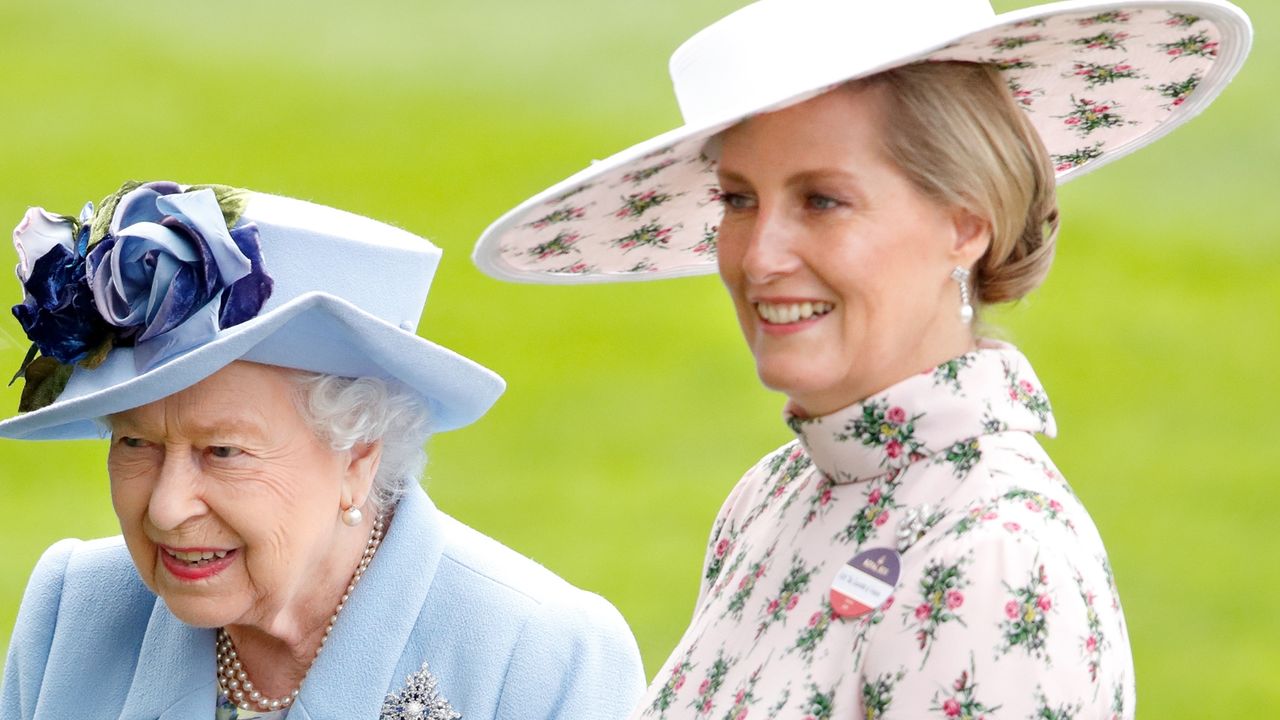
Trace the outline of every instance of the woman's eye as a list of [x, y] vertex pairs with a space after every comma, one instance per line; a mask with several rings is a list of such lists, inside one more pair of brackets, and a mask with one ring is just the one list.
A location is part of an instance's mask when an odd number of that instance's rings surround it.
[[739, 193], [721, 192], [720, 198], [723, 205], [730, 209], [737, 210], [749, 209], [754, 206], [754, 199], [747, 195]]
[[226, 459], [238, 456], [243, 453], [240, 449], [228, 446], [212, 446], [207, 449], [211, 456], [221, 459]]
[[808, 197], [808, 202], [811, 208], [818, 210], [828, 210], [837, 208], [841, 205], [840, 201], [825, 195], [815, 194]]
[[138, 438], [125, 436], [119, 439], [119, 443], [129, 448], [143, 448], [147, 446], [147, 444], [145, 440]]

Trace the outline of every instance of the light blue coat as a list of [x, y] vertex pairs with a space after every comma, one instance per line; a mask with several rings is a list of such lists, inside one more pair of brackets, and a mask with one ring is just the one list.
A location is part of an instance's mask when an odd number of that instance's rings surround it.
[[[546, 569], [438, 511], [416, 484], [401, 501], [385, 541], [335, 626], [325, 649], [309, 672], [289, 720], [363, 720], [377, 718], [387, 693], [398, 692], [426, 660], [443, 696], [465, 720], [506, 719], [608, 720], [626, 717], [644, 688], [642, 668], [634, 638], [619, 613], [604, 599], [571, 586]], [[99, 718], [186, 720], [213, 719], [216, 697], [214, 631], [184, 625], [142, 584], [120, 537], [94, 541], [64, 540], [51, 547], [40, 560], [27, 587], [12, 638], [0, 693], [0, 720], [95, 720]]]

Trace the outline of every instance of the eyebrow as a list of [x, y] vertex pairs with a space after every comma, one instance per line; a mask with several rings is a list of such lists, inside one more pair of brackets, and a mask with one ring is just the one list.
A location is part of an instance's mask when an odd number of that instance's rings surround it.
[[862, 184], [856, 175], [843, 169], [822, 169], [805, 171], [795, 174], [788, 178], [787, 184], [791, 185], [823, 180], [837, 180], [851, 183], [858, 187]]
[[727, 180], [741, 184], [751, 184], [744, 176], [737, 172], [732, 170], [725, 170], [723, 165], [719, 165], [717, 171], [718, 179], [722, 182]]
[[198, 420], [184, 427], [188, 434], [197, 438], [210, 437], [261, 438], [266, 434], [267, 425], [252, 420], [238, 419], [221, 420], [215, 419], [211, 421]]
[[[240, 419], [215, 419], [208, 420], [201, 419], [184, 425], [182, 434], [188, 438], [195, 439], [214, 437], [243, 439], [264, 437], [267, 425], [252, 420]], [[109, 416], [108, 421], [113, 435], [127, 434], [131, 432], [146, 433], [147, 428], [123, 419], [119, 416]]]
[[[857, 187], [861, 187], [862, 183], [854, 174], [842, 169], [816, 169], [812, 170], [804, 170], [790, 175], [786, 180], [786, 186], [794, 186], [822, 180], [837, 180], [851, 183]], [[734, 182], [745, 185], [751, 185], [750, 180], [740, 173], [731, 169], [725, 170], [722, 165], [718, 173], [720, 181]]]

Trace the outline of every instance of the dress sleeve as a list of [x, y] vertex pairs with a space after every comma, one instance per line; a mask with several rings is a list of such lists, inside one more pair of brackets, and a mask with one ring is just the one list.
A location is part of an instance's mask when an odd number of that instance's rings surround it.
[[32, 573], [24, 593], [9, 646], [0, 695], [0, 720], [25, 720], [33, 717], [42, 684], [56, 626], [66, 568], [71, 554], [80, 541], [71, 539], [58, 542], [45, 551]]
[[[1124, 690], [1128, 646], [1120, 616], [1111, 613], [1101, 575], [1104, 563], [1069, 538], [1071, 531], [1049, 520], [1042, 511], [1015, 505], [998, 509], [998, 519], [978, 527], [961, 525], [904, 552], [904, 577], [897, 588], [894, 604], [870, 639], [859, 679], [863, 718], [887, 720], [928, 717], [1111, 718], [1112, 697]], [[1115, 658], [1107, 657], [1114, 644]]]
[[496, 720], [579, 720], [584, 717], [611, 720], [626, 718], [639, 699], [644, 687], [644, 676], [639, 651], [632, 633], [618, 611], [601, 597], [584, 592], [574, 594], [575, 601], [544, 605], [528, 620], [517, 643], [505, 677]]

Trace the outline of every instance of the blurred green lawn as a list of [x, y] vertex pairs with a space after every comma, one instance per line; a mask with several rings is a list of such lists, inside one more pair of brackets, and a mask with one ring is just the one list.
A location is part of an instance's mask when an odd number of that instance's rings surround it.
[[[434, 2], [187, 3], [12, 0], [1, 5], [0, 224], [17, 221], [29, 203], [70, 214], [129, 178], [219, 182], [313, 199], [392, 222], [426, 235], [447, 250], [421, 332], [499, 370], [511, 383], [507, 395], [479, 425], [433, 440], [428, 489], [442, 508], [613, 601], [632, 624], [651, 674], [676, 642], [692, 608], [705, 534], [723, 496], [747, 466], [790, 436], [780, 420], [781, 398], [762, 390], [715, 278], [612, 287], [552, 288], [501, 285], [478, 274], [467, 261], [473, 239], [498, 213], [588, 162], [679, 123], [665, 71], [667, 55], [685, 36], [739, 4], [738, 0], [683, 2], [438, 0]], [[1132, 635], [1143, 718], [1251, 717], [1280, 701], [1280, 583], [1274, 515], [1280, 503], [1276, 357], [1280, 349], [1280, 143], [1276, 89], [1280, 10], [1274, 0], [1239, 0], [1260, 29], [1254, 55], [1237, 82], [1206, 115], [1152, 148], [1063, 189], [1064, 226], [1057, 264], [1044, 289], [994, 320], [1031, 357], [1055, 404], [1062, 435], [1047, 447], [1092, 511], [1110, 549]], [[0, 647], [6, 641], [28, 572], [43, 549], [61, 537], [115, 534], [99, 443], [26, 444], [0, 441]], [[16, 368], [26, 347], [15, 321], [0, 319], [0, 368]], [[5, 306], [21, 299], [18, 285], [0, 284]], [[0, 407], [17, 407], [18, 387], [0, 392]], [[0, 266], [16, 260], [6, 243]], [[1031, 3], [997, 2], [1001, 11]]]

